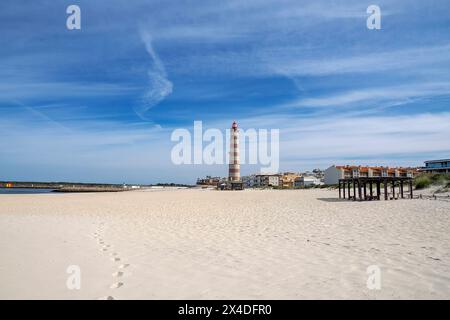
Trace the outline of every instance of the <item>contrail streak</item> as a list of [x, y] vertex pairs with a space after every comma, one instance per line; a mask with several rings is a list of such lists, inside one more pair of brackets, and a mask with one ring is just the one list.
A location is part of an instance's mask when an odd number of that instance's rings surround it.
[[149, 87], [143, 96], [142, 103], [134, 107], [134, 110], [139, 117], [144, 120], [150, 120], [147, 115], [148, 111], [163, 100], [164, 98], [172, 93], [173, 87], [172, 82], [168, 80], [167, 74], [163, 64], [156, 53], [153, 47], [151, 35], [145, 31], [141, 31], [141, 39], [145, 45], [146, 50], [150, 57], [151, 58], [152, 64], [148, 72], [149, 82]]

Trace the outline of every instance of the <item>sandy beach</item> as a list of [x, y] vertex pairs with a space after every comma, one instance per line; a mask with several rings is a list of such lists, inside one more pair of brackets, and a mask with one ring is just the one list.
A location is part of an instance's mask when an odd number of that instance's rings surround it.
[[[139, 191], [116, 193], [0, 195], [0, 299], [185, 299], [450, 299], [450, 201], [408, 200], [365, 202], [338, 201], [337, 191], [321, 190], [247, 190], [240, 192], [193, 190], [172, 190], [168, 191]], [[381, 290], [367, 289], [367, 267], [377, 265], [381, 271]], [[81, 289], [69, 290], [66, 285], [69, 275], [66, 271], [70, 265], [79, 266], [81, 271]]]

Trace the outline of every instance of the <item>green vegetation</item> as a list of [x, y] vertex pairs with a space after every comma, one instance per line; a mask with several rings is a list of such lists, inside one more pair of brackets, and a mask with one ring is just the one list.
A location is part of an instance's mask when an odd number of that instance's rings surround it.
[[172, 183], [157, 183], [156, 186], [169, 187], [195, 187], [192, 185], [184, 184]]
[[427, 188], [431, 186], [433, 186], [450, 187], [450, 175], [448, 174], [431, 174], [423, 173], [414, 178], [414, 184], [416, 189], [418, 190]]
[[448, 175], [444, 174], [434, 174], [430, 176], [430, 180], [431, 179], [433, 185], [443, 185], [447, 184], [450, 179], [450, 178]]
[[418, 177], [414, 179], [414, 183], [415, 187], [417, 190], [424, 189], [430, 186], [432, 183], [431, 179], [427, 176], [418, 176]]

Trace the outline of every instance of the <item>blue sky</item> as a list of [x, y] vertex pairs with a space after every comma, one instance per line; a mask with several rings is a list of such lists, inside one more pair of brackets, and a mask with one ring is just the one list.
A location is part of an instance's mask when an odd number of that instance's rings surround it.
[[[191, 183], [199, 176], [209, 174], [226, 176], [226, 166], [188, 165], [175, 166], [170, 159], [171, 148], [170, 133], [177, 128], [191, 128], [194, 120], [203, 120], [205, 128], [228, 128], [233, 120], [237, 120], [242, 128], [280, 129], [280, 170], [300, 171], [348, 163], [421, 166], [424, 160], [450, 156], [450, 3], [446, 1], [285, 1], [281, 0], [247, 1], [16, 1], [2, 0], [0, 6], [0, 179], [23, 180], [151, 183], [167, 181]], [[66, 7], [75, 3], [81, 7], [81, 30], [66, 30]], [[380, 6], [382, 15], [381, 30], [366, 29], [367, 7], [372, 4]], [[243, 174], [249, 173], [256, 168], [243, 166]]]

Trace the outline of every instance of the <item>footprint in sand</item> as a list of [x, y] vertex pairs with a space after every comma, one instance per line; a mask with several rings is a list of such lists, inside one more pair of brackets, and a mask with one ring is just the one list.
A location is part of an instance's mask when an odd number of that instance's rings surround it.
[[109, 287], [112, 289], [116, 289], [121, 287], [122, 285], [123, 287], [123, 283], [122, 282], [118, 282], [113, 284]]
[[110, 261], [114, 261], [114, 262], [122, 260], [118, 257], [114, 257], [110, 259], [112, 260]]
[[116, 299], [112, 296], [104, 296], [106, 297], [102, 297], [97, 300], [114, 300]]
[[116, 271], [118, 272], [115, 272], [111, 275], [114, 277], [122, 277], [124, 273], [120, 271]]
[[123, 264], [118, 267], [120, 269], [124, 269], [128, 267], [130, 265], [128, 264]]

